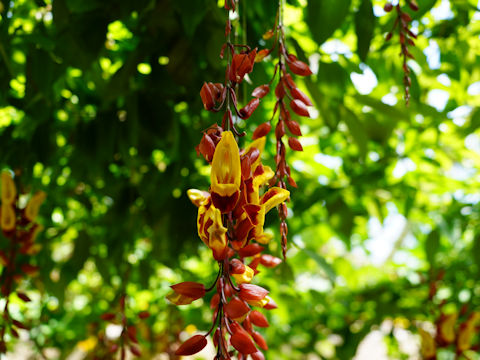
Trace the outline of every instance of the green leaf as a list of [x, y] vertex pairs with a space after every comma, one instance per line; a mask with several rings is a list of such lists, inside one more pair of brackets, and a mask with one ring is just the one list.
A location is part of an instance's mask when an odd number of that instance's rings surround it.
[[365, 157], [367, 150], [367, 144], [368, 138], [366, 133], [365, 128], [358, 118], [355, 113], [344, 107], [341, 108], [345, 111], [342, 111], [342, 118], [345, 122], [349, 130], [350, 134], [354, 140], [358, 147], [361, 158]]
[[363, 104], [369, 106], [378, 111], [378, 113], [383, 115], [388, 118], [399, 121], [408, 119], [408, 111], [403, 107], [398, 107], [400, 106], [395, 107], [384, 103], [383, 102], [368, 95], [357, 95], [359, 94], [353, 96], [358, 102]]
[[480, 274], [480, 233], [478, 234], [476, 234], [476, 235], [473, 242], [472, 253], [474, 260], [477, 266], [477, 270]]
[[306, 21], [309, 27], [315, 41], [320, 45], [328, 39], [333, 34], [335, 30], [341, 26], [350, 8], [351, 0], [309, 0], [306, 10]]
[[359, 8], [355, 15], [355, 29], [357, 37], [357, 52], [361, 60], [364, 61], [366, 60], [369, 50], [371, 41], [374, 33], [376, 18], [374, 15], [371, 0], [362, 0]]
[[66, 0], [66, 3], [69, 9], [72, 13], [82, 13], [90, 11], [95, 10], [102, 6], [102, 1], [92, 0]]
[[316, 252], [307, 248], [302, 248], [293, 240], [292, 239], [293, 244], [316, 262], [322, 269], [325, 273], [328, 278], [332, 283], [332, 284], [335, 283], [336, 279], [336, 273], [334, 268], [328, 263], [324, 257], [320, 255]]
[[431, 267], [433, 267], [435, 262], [435, 256], [440, 246], [440, 234], [437, 228], [436, 230], [431, 231], [427, 237], [425, 245], [425, 249], [428, 262], [429, 262]]

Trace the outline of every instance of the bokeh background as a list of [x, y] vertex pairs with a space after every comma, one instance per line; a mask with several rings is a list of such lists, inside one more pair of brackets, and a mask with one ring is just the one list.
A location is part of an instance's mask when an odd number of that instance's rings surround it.
[[[218, 267], [196, 234], [196, 209], [185, 196], [188, 188], [209, 188], [208, 165], [194, 152], [202, 131], [222, 118], [203, 110], [199, 92], [204, 81], [222, 82], [226, 63], [218, 57], [224, 38], [225, 14], [222, 1], [206, 0], [1, 0], [0, 5], [0, 167], [15, 170], [24, 191], [44, 190], [48, 195], [39, 219], [46, 228], [37, 241], [43, 246], [33, 262], [40, 267], [39, 275], [20, 284], [33, 300], [29, 305], [12, 299], [13, 313], [32, 327], [11, 350], [26, 349], [32, 358], [93, 358], [99, 337], [107, 325], [99, 316], [116, 308], [122, 293], [127, 293], [127, 315], [135, 322], [137, 312], [148, 310], [152, 316], [137, 325], [144, 359], [172, 359], [179, 338], [210, 327], [209, 297], [180, 309], [164, 300], [171, 284], [183, 281], [212, 282]], [[288, 261], [275, 269], [263, 271], [258, 277], [280, 307], [268, 313], [271, 326], [263, 332], [269, 343], [268, 359], [360, 359], [360, 343], [367, 337], [376, 341], [364, 359], [421, 359], [418, 326], [432, 327], [441, 312], [472, 311], [480, 306], [479, 170], [480, 166], [480, 4], [474, 0], [419, 0], [420, 11], [412, 12], [412, 31], [419, 36], [408, 64], [412, 71], [411, 101], [407, 108], [403, 99], [403, 74], [398, 33], [387, 43], [384, 36], [392, 28], [396, 14], [383, 12], [384, 0], [287, 0], [285, 14], [289, 50], [310, 64], [315, 75], [296, 81], [315, 103], [314, 119], [301, 119], [303, 152], [288, 155], [299, 188], [291, 190]], [[250, 46], [262, 48], [271, 45], [261, 37], [274, 24], [278, 1], [240, 0], [240, 20], [233, 19], [239, 43], [245, 38]], [[243, 103], [255, 86], [268, 82], [273, 73], [274, 58], [257, 64], [240, 91]], [[251, 134], [257, 125], [270, 119], [274, 100], [266, 98], [252, 117], [238, 126]], [[277, 235], [278, 217], [273, 211], [267, 217], [268, 228]], [[274, 138], [268, 144], [264, 162], [273, 165]], [[439, 359], [454, 359], [454, 347], [440, 351]], [[278, 240], [268, 245], [271, 254], [282, 256]], [[470, 351], [470, 359], [480, 359], [476, 351]], [[438, 290], [429, 298], [433, 282]]]

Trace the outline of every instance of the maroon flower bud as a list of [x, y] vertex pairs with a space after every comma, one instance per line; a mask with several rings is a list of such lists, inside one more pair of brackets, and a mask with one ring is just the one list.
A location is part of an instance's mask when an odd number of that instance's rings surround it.
[[258, 98], [254, 98], [246, 105], [241, 109], [239, 110], [239, 114], [240, 118], [244, 119], [248, 119], [252, 114], [258, 106], [260, 101]]
[[292, 100], [291, 99], [290, 106], [295, 113], [301, 116], [308, 117], [310, 117], [307, 106], [303, 101], [296, 99]]
[[248, 245], [239, 250], [239, 255], [242, 257], [249, 257], [254, 256], [258, 254], [264, 250], [265, 248], [260, 245], [256, 243], [252, 243]]
[[101, 315], [100, 318], [105, 321], [110, 321], [114, 319], [115, 319], [116, 315], [112, 313], [105, 313]]
[[177, 293], [181, 295], [183, 295], [196, 300], [204, 296], [205, 294], [205, 287], [203, 284], [194, 282], [184, 282], [170, 286]]
[[268, 295], [269, 291], [259, 286], [251, 284], [242, 284], [239, 286], [240, 290], [239, 294], [240, 298], [246, 301], [251, 300], [251, 301], [262, 300]]
[[230, 273], [233, 274], [242, 274], [245, 270], [245, 265], [238, 259], [232, 259], [230, 262]]
[[225, 311], [231, 320], [240, 318], [250, 311], [250, 307], [243, 301], [235, 297], [226, 304], [225, 306]]
[[258, 311], [257, 310], [253, 310], [249, 315], [249, 319], [253, 325], [257, 326], [258, 327], [269, 327], [269, 325], [268, 321], [264, 315]]
[[268, 346], [265, 340], [261, 334], [257, 332], [253, 332], [252, 336], [255, 341], [256, 344], [262, 349], [266, 351], [267, 349], [268, 351]]
[[269, 85], [265, 84], [266, 85], [261, 85], [255, 88], [252, 93], [252, 97], [261, 98], [262, 98], [268, 94], [270, 90]]
[[276, 126], [275, 131], [275, 135], [277, 140], [282, 138], [285, 134], [285, 130], [284, 121], [279, 121]]
[[206, 336], [199, 335], [195, 335], [186, 341], [179, 347], [175, 353], [175, 355], [179, 356], [181, 355], [183, 356], [192, 355], [200, 351], [207, 345], [207, 341], [205, 337]]
[[286, 123], [287, 127], [292, 134], [293, 135], [297, 136], [301, 136], [302, 135], [300, 127], [298, 123], [299, 122], [297, 122], [293, 120], [288, 120], [290, 121], [286, 121]]
[[234, 333], [231, 337], [230, 341], [232, 346], [238, 351], [243, 354], [252, 354], [258, 351], [257, 350], [257, 349], [254, 342], [250, 336], [245, 330], [241, 329], [240, 329]]
[[254, 140], [255, 140], [262, 137], [267, 135], [270, 131], [271, 129], [271, 125], [269, 122], [265, 122], [265, 123], [260, 124], [255, 130], [252, 137], [253, 139]]
[[295, 151], [303, 151], [303, 148], [301, 144], [298, 139], [291, 137], [288, 139], [288, 143], [291, 149]]
[[287, 64], [289, 68], [294, 74], [302, 76], [308, 76], [312, 74], [312, 72], [307, 64], [299, 60], [295, 60], [293, 61], [287, 61]]
[[308, 106], [313, 106], [313, 104], [307, 95], [297, 88], [296, 87], [292, 87], [290, 91], [293, 98], [300, 100]]
[[271, 268], [278, 266], [282, 261], [281, 259], [271, 255], [267, 254], [263, 254], [260, 258], [260, 262], [263, 266]]

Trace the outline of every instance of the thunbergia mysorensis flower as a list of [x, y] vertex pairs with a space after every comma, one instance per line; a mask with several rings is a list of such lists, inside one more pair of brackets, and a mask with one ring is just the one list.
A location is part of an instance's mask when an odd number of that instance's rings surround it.
[[[293, 150], [302, 151], [301, 144], [294, 136], [301, 136], [299, 124], [290, 118], [288, 107], [300, 116], [308, 116], [308, 106], [313, 105], [304, 93], [299, 90], [287, 70], [286, 65], [293, 74], [305, 76], [312, 73], [307, 65], [287, 52], [284, 46], [283, 29], [280, 22], [275, 34], [283, 33], [278, 43], [281, 58], [275, 69], [275, 73], [280, 69], [280, 81], [275, 92], [277, 98], [276, 111], [280, 109], [280, 118], [276, 128], [277, 145], [276, 170], [262, 164], [262, 155], [271, 124], [265, 123], [259, 126], [253, 136], [254, 141], [240, 149], [236, 140], [246, 134], [237, 131], [235, 119], [249, 119], [270, 90], [270, 86], [266, 84], [258, 87], [253, 91], [251, 100], [245, 99], [246, 104], [239, 106], [237, 90], [247, 75], [253, 71], [254, 64], [269, 54], [268, 50], [257, 51], [244, 44], [233, 44], [230, 40], [232, 25], [229, 19], [233, 17], [228, 13], [225, 31], [226, 41], [221, 50], [220, 57], [227, 60], [224, 84], [205, 82], [199, 91], [205, 110], [215, 113], [224, 110], [221, 126], [215, 124], [203, 132], [202, 139], [196, 149], [210, 165], [210, 187], [208, 191], [192, 189], [188, 190], [188, 195], [193, 204], [198, 207], [197, 224], [198, 237], [211, 249], [213, 258], [219, 263], [219, 271], [215, 281], [208, 289], [202, 284], [194, 282], [184, 282], [172, 286], [172, 292], [166, 297], [174, 304], [187, 305], [216, 289], [210, 301], [213, 312], [212, 326], [206, 334], [197, 334], [186, 341], [176, 350], [176, 355], [192, 355], [202, 350], [207, 345], [207, 337], [212, 334], [214, 346], [218, 349], [214, 360], [229, 359], [235, 354], [237, 359], [246, 359], [250, 356], [253, 360], [265, 359], [262, 350], [268, 350], [267, 342], [256, 329], [270, 326], [267, 317], [254, 308], [269, 310], [278, 307], [266, 289], [253, 283], [259, 266], [271, 268], [280, 264], [282, 259], [268, 254], [262, 254], [273, 235], [264, 231], [265, 215], [274, 208], [278, 208], [281, 220], [282, 247], [285, 252], [287, 227], [285, 222], [287, 211], [285, 203], [291, 195], [286, 188], [285, 179], [291, 184], [295, 185], [285, 158], [285, 147], [281, 139], [286, 134], [285, 127], [290, 131], [289, 145]], [[225, 8], [228, 12], [236, 10], [237, 0], [226, 0]], [[288, 105], [283, 97], [287, 97], [292, 100]]]
[[438, 284], [443, 280], [444, 272], [440, 271], [435, 280], [430, 282], [429, 300], [426, 305], [431, 306], [436, 318], [432, 332], [432, 326], [425, 327], [422, 323], [418, 323], [418, 332], [421, 338], [421, 352], [423, 359], [430, 360], [435, 360], [439, 354], [447, 350], [456, 354], [456, 359], [464, 358], [468, 359], [468, 352], [476, 351], [480, 351], [480, 344], [478, 343], [480, 331], [480, 311], [476, 310], [469, 310], [469, 305], [465, 304], [456, 312], [455, 305], [444, 301], [439, 305], [432, 301], [436, 294], [438, 289]]
[[14, 294], [25, 303], [30, 301], [29, 296], [20, 290], [19, 285], [24, 278], [32, 276], [38, 272], [39, 267], [30, 263], [30, 256], [38, 252], [41, 248], [34, 241], [43, 227], [35, 222], [41, 205], [46, 197], [45, 193], [40, 191], [32, 195], [24, 208], [19, 205], [19, 196], [12, 173], [4, 170], [1, 174], [1, 198], [0, 225], [4, 237], [7, 241], [0, 241], [0, 263], [2, 267], [0, 274], [0, 299], [4, 300], [5, 304], [0, 313], [3, 319], [0, 323], [0, 354], [5, 353], [7, 349], [6, 335], [9, 334], [14, 337], [19, 338], [18, 329], [28, 329], [27, 325], [14, 318], [10, 312], [10, 296]]
[[[263, 231], [266, 213], [289, 198], [289, 191], [278, 187], [272, 187], [264, 191], [262, 189], [274, 175], [273, 171], [261, 163], [261, 156], [265, 143], [265, 138], [257, 139], [243, 150], [239, 149], [232, 132], [223, 130], [220, 140], [215, 148], [211, 165], [211, 181], [210, 192], [193, 189], [188, 190], [188, 195], [193, 204], [198, 207], [197, 227], [199, 237], [212, 250], [213, 258], [219, 262], [220, 271], [215, 282], [208, 290], [203, 284], [192, 282], [184, 282], [172, 286], [172, 292], [166, 297], [175, 305], [186, 305], [202, 297], [216, 286], [217, 290], [211, 301], [211, 305], [214, 310], [212, 329], [205, 335], [196, 335], [185, 342], [177, 351], [176, 355], [191, 355], [203, 349], [207, 343], [206, 336], [214, 332], [213, 339], [218, 348], [217, 359], [230, 359], [229, 343], [242, 357], [251, 354], [253, 358], [260, 359], [264, 356], [257, 348], [265, 350], [268, 348], [262, 335], [256, 331], [253, 327], [268, 327], [269, 323], [265, 316], [252, 307], [271, 309], [276, 307], [267, 290], [251, 283], [257, 271], [257, 266], [273, 267], [278, 265], [282, 260], [271, 255], [261, 253], [265, 248], [259, 244], [266, 244], [271, 239]], [[251, 259], [247, 266], [246, 259]]]

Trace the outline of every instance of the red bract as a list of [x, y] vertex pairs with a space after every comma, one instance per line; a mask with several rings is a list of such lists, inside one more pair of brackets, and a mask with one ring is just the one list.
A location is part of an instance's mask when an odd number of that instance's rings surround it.
[[17, 327], [21, 329], [23, 329], [28, 330], [29, 328], [21, 322], [17, 320], [13, 319], [12, 320], [12, 324]]
[[21, 292], [17, 292], [17, 296], [22, 300], [25, 302], [30, 302], [31, 300], [26, 294]]
[[271, 268], [275, 267], [281, 263], [282, 261], [281, 259], [268, 254], [262, 254], [260, 258], [260, 262], [263, 266]]
[[289, 68], [294, 74], [302, 76], [308, 76], [312, 74], [312, 72], [307, 64], [297, 59], [296, 59], [289, 61], [287, 59], [287, 64]]
[[232, 346], [238, 351], [243, 354], [252, 354], [258, 351], [257, 350], [257, 349], [254, 342], [248, 333], [242, 329], [239, 329], [232, 335], [230, 341]]
[[205, 82], [202, 87], [200, 93], [205, 110], [210, 110], [214, 109], [216, 102], [221, 102], [223, 95], [223, 85], [219, 83], [213, 84], [215, 83], [207, 83]]
[[254, 243], [252, 243], [248, 245], [239, 250], [239, 255], [242, 257], [250, 257], [258, 254], [264, 250], [264, 247], [260, 246], [261, 245]]
[[225, 311], [231, 319], [236, 319], [240, 318], [246, 314], [250, 309], [250, 307], [243, 301], [237, 298], [233, 298], [225, 307]]
[[175, 353], [175, 355], [184, 355], [182, 356], [192, 355], [200, 351], [207, 345], [207, 341], [205, 337], [206, 336], [199, 335], [195, 335], [186, 341], [179, 347]]
[[301, 144], [298, 139], [291, 137], [288, 139], [288, 143], [291, 149], [295, 151], [303, 151], [303, 148]]
[[142, 354], [139, 348], [135, 346], [131, 346], [130, 349], [131, 353], [136, 356], [141, 358]]
[[264, 354], [259, 351], [258, 351], [255, 353], [251, 354], [252, 360], [265, 360]]
[[267, 122], [259, 125], [255, 130], [252, 137], [253, 139], [254, 140], [262, 137], [267, 135], [270, 132], [271, 128], [271, 124], [268, 122]]
[[293, 135], [300, 136], [302, 135], [300, 127], [298, 123], [299, 122], [297, 122], [293, 120], [289, 120], [291, 121], [286, 121], [287, 127], [292, 134]]
[[266, 49], [261, 49], [257, 54], [255, 58], [255, 62], [259, 62], [263, 60], [264, 58], [270, 54], [270, 50]]
[[242, 83], [244, 76], [252, 71], [257, 51], [257, 49], [255, 49], [249, 53], [237, 54], [233, 56], [232, 62], [230, 67], [229, 76], [230, 81], [237, 83]]
[[242, 274], [245, 270], [245, 266], [240, 260], [236, 259], [232, 259], [230, 262], [230, 269], [231, 267], [230, 273], [233, 274]]
[[284, 121], [279, 121], [276, 126], [275, 131], [275, 135], [277, 140], [281, 139], [285, 134], [285, 130]]
[[275, 90], [275, 94], [277, 98], [278, 99], [282, 99], [286, 95], [284, 87], [282, 82], [279, 82], [276, 87]]
[[249, 319], [251, 322], [253, 324], [258, 327], [269, 327], [269, 325], [268, 321], [264, 315], [258, 311], [256, 309], [249, 314]]
[[270, 90], [270, 89], [269, 85], [265, 85], [267, 84], [259, 86], [258, 87], [254, 89], [251, 96], [254, 97], [258, 98], [262, 98], [268, 94]]
[[294, 97], [296, 99], [300, 100], [308, 106], [313, 106], [313, 104], [307, 95], [297, 88], [296, 87], [292, 87], [290, 90], [292, 97]]
[[177, 293], [188, 297], [196, 300], [204, 296], [205, 294], [205, 287], [203, 284], [194, 282], [184, 282], [170, 286]]
[[149, 317], [150, 315], [151, 314], [147, 311], [143, 311], [139, 313], [138, 316], [141, 319], [145, 319]]
[[21, 270], [26, 274], [30, 275], [34, 274], [38, 272], [39, 268], [40, 267], [29, 264], [22, 264], [21, 266]]
[[251, 301], [261, 300], [263, 299], [268, 295], [269, 291], [259, 286], [252, 284], [242, 284], [239, 286], [240, 290], [239, 294], [240, 298], [246, 301], [250, 300]]
[[257, 332], [253, 332], [252, 336], [255, 341], [255, 342], [260, 348], [264, 350], [268, 350], [268, 346], [265, 340], [261, 334]]
[[246, 105], [241, 109], [239, 110], [239, 114], [240, 118], [244, 119], [248, 119], [252, 114], [257, 107], [258, 107], [260, 101], [258, 98], [254, 98], [256, 99], [253, 99]]
[[269, 302], [263, 307], [263, 309], [270, 310], [278, 308], [278, 306], [273, 299], [269, 298]]
[[290, 106], [295, 113], [301, 116], [308, 117], [310, 117], [307, 106], [303, 101], [296, 99], [294, 99], [290, 101]]
[[212, 298], [210, 302], [210, 307], [213, 309], [215, 309], [218, 305], [220, 301], [220, 296], [217, 292]]
[[198, 145], [196, 150], [198, 154], [202, 154], [207, 161], [210, 162], [212, 161], [214, 152], [215, 150], [215, 145], [212, 139], [208, 134], [204, 134], [199, 145]]
[[100, 317], [102, 320], [107, 321], [113, 320], [116, 316], [115, 314], [111, 313], [104, 313], [106, 314], [102, 314]]

